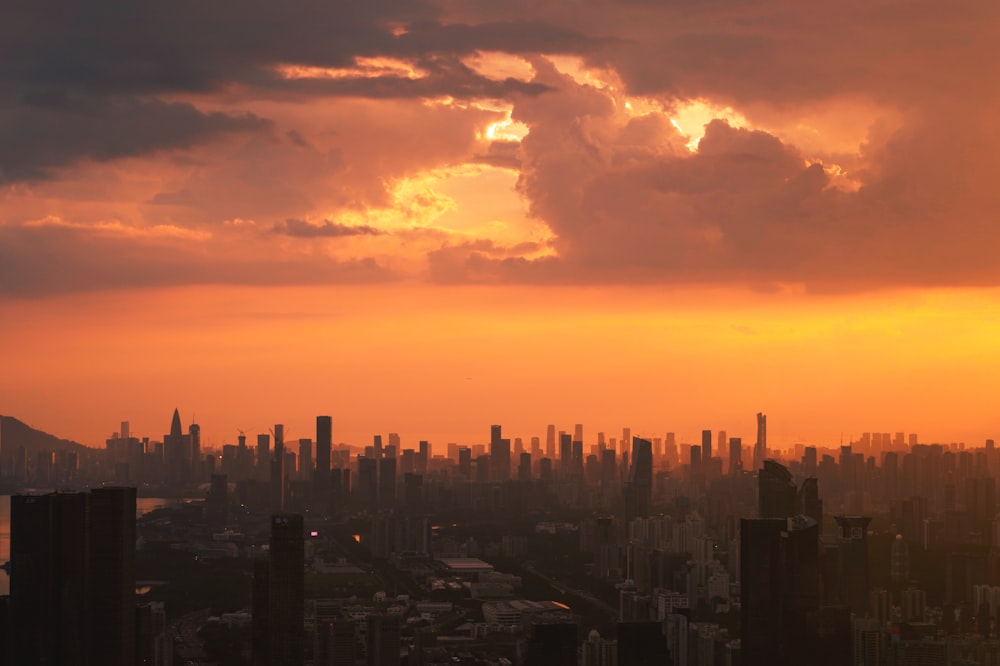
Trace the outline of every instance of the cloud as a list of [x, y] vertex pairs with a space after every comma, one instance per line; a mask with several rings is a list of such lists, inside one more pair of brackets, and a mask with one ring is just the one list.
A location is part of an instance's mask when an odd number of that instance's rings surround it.
[[353, 236], [373, 236], [385, 234], [382, 230], [366, 225], [347, 225], [326, 220], [319, 224], [314, 224], [300, 219], [288, 219], [283, 223], [277, 224], [272, 228], [273, 233], [300, 238], [335, 238]]
[[0, 183], [50, 178], [57, 169], [84, 160], [106, 161], [163, 151], [184, 149], [225, 134], [261, 130], [270, 126], [267, 121], [252, 114], [232, 115], [218, 112], [204, 113], [190, 104], [119, 96], [95, 99], [77, 98], [58, 104], [38, 106], [14, 103], [0, 94]]
[[[231, 249], [234, 239], [228, 239], [229, 248], [218, 245], [227, 239], [194, 237], [189, 233], [173, 233], [170, 229], [131, 230], [120, 224], [85, 225], [43, 220], [41, 223], [0, 226], [0, 297], [35, 298], [67, 293], [114, 289], [209, 284], [240, 285], [295, 285], [381, 282], [398, 278], [372, 258], [338, 260], [322, 255], [276, 255], [265, 246], [254, 246], [240, 254], [234, 254]], [[250, 243], [249, 237], [243, 234], [243, 242]]]

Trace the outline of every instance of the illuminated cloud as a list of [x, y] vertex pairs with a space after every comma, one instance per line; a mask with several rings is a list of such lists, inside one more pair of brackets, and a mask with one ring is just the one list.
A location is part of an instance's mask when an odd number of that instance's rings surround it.
[[[64, 258], [68, 266], [101, 272], [92, 279], [53, 280], [18, 257], [18, 288], [0, 285], [8, 293], [29, 293], [36, 274], [44, 292], [126, 285], [241, 281], [236, 266], [254, 266], [254, 282], [281, 284], [345, 279], [338, 266], [375, 267], [347, 273], [350, 280], [402, 275], [442, 282], [731, 284], [763, 289], [792, 284], [815, 290], [859, 290], [911, 285], [994, 285], [1000, 277], [990, 252], [1000, 239], [993, 217], [1000, 204], [1000, 138], [995, 129], [1000, 9], [989, 3], [960, 0], [950, 5], [851, 0], [816, 8], [789, 1], [694, 3], [595, 0], [581, 5], [551, 1], [302, 2], [289, 6], [231, 0], [128, 5], [102, 0], [95, 5], [15, 3], [0, 10], [0, 38], [12, 55], [0, 64], [0, 231], [10, 243], [0, 252]], [[72, 254], [70, 236], [103, 251], [148, 259], [150, 277], [130, 278]], [[196, 266], [173, 271], [165, 242], [192, 244], [170, 249]]]

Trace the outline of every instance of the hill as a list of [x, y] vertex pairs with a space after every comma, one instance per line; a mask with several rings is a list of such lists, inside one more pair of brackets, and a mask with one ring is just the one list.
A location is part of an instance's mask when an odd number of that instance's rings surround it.
[[35, 429], [13, 417], [0, 415], [0, 451], [4, 457], [11, 455], [20, 447], [25, 447], [29, 459], [39, 452], [69, 450], [81, 453], [89, 450], [85, 445], [69, 440], [61, 439], [49, 434]]

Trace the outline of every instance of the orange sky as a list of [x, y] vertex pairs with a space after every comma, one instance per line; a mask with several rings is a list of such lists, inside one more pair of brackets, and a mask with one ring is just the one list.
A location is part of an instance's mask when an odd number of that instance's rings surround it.
[[998, 365], [1000, 158], [1000, 52], [1000, 5], [969, 0], [946, 3], [849, 0], [820, 8], [784, 0], [703, 3], [463, 1], [304, 3], [278, 11], [265, 5], [185, 0], [171, 5], [47, 12], [30, 4], [0, 9], [0, 41], [18, 52], [0, 70], [0, 411], [95, 446], [126, 418], [139, 434], [161, 437], [174, 406], [201, 423], [208, 443], [220, 444], [284, 421], [292, 437], [310, 436], [315, 414], [332, 414], [338, 438], [361, 444], [380, 431], [443, 442], [484, 440], [490, 423], [503, 422], [514, 436], [542, 434], [548, 422], [616, 433], [625, 425], [653, 437], [671, 429], [690, 440], [705, 426], [751, 439], [754, 412], [766, 411], [773, 441], [833, 443], [866, 430], [919, 432], [924, 440], [980, 442], [1000, 431], [993, 406]]

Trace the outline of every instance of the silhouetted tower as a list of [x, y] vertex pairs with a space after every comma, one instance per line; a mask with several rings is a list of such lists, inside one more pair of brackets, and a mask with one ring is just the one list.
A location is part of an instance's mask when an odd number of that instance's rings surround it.
[[785, 518], [796, 515], [801, 512], [798, 501], [798, 493], [791, 474], [787, 468], [773, 460], [765, 460], [758, 474], [759, 496], [759, 518], [763, 519], [772, 518]]
[[494, 481], [506, 481], [510, 479], [510, 457], [511, 453], [510, 446], [510, 440], [502, 438], [501, 429], [501, 425], [491, 425], [491, 431], [490, 450], [489, 452], [491, 464], [493, 467], [491, 476]]
[[799, 664], [820, 663], [814, 654], [817, 637], [816, 619], [819, 609], [818, 525], [804, 515], [788, 519], [741, 519], [740, 524], [741, 619], [741, 664], [749, 666], [769, 666], [773, 664]]
[[766, 429], [766, 416], [762, 413], [757, 413], [756, 417], [757, 421], [757, 436], [754, 451], [754, 470], [759, 470], [763, 464], [767, 456]]
[[703, 430], [701, 440], [701, 455], [703, 460], [710, 461], [712, 457], [712, 430]]
[[90, 493], [89, 536], [89, 604], [91, 663], [109, 666], [132, 666], [135, 661], [135, 560], [136, 528], [136, 489], [131, 487], [94, 488]]
[[869, 604], [869, 576], [867, 530], [872, 518], [865, 516], [834, 516], [841, 531], [841, 561], [844, 574], [839, 584], [846, 589], [846, 601], [853, 611], [861, 616]]
[[369, 615], [367, 622], [367, 666], [398, 666], [400, 662], [400, 653], [401, 641], [399, 620], [397, 618], [378, 615]]
[[276, 514], [284, 511], [285, 495], [285, 464], [284, 437], [284, 429], [282, 424], [276, 424], [273, 429], [274, 441], [273, 458], [271, 464], [271, 477], [272, 509]]
[[304, 660], [304, 552], [303, 517], [297, 514], [277, 514], [272, 516], [269, 556], [268, 593], [269, 657], [268, 664], [272, 666], [301, 666]]
[[742, 440], [738, 437], [733, 437], [728, 440], [729, 456], [729, 463], [728, 472], [730, 476], [736, 476], [741, 474], [743, 470], [742, 461]]
[[316, 477], [318, 485], [323, 489], [327, 486], [330, 472], [331, 462], [332, 434], [332, 418], [329, 416], [316, 416]]
[[652, 446], [649, 440], [636, 437], [632, 443], [632, 460], [628, 484], [626, 490], [626, 519], [630, 520], [635, 517], [648, 516], [650, 511], [652, 490]]

